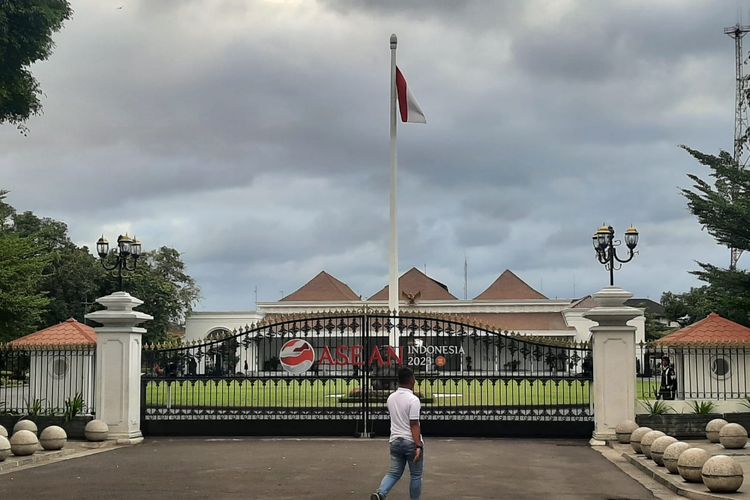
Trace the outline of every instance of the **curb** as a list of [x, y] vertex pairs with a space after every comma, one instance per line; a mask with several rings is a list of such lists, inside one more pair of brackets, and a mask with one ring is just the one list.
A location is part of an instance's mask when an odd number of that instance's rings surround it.
[[[679, 475], [664, 474], [659, 471], [653, 470], [636, 457], [632, 456], [627, 453], [622, 453], [622, 456], [630, 463], [636, 467], [641, 471], [679, 495], [688, 498], [696, 500], [721, 499], [736, 499], [738, 496], [726, 496], [708, 492], [702, 492], [685, 488]], [[680, 478], [680, 482], [670, 477]]]
[[102, 442], [86, 442], [80, 443], [78, 448], [70, 448], [54, 451], [46, 451], [41, 448], [32, 455], [19, 457], [13, 455], [0, 462], [0, 476], [17, 471], [76, 458], [113, 450], [127, 446], [111, 440]]

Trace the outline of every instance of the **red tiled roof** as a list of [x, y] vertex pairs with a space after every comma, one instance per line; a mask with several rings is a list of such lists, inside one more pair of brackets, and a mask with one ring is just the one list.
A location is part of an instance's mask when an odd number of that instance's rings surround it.
[[518, 300], [541, 299], [548, 299], [544, 295], [535, 290], [517, 276], [511, 271], [506, 269], [485, 291], [475, 298], [475, 300]]
[[[418, 293], [417, 301], [434, 300], [457, 300], [457, 298], [450, 293], [447, 286], [431, 278], [414, 267], [399, 277], [399, 290], [401, 294], [400, 300], [406, 300], [405, 295], [413, 296]], [[368, 300], [388, 300], [388, 288], [390, 287], [386, 286], [375, 294]]]
[[349, 286], [322, 270], [320, 273], [300, 288], [294, 292], [281, 299], [281, 302], [290, 301], [357, 301], [361, 299]]
[[705, 318], [701, 320], [664, 337], [656, 341], [655, 344], [665, 346], [718, 346], [741, 345], [750, 345], [750, 328], [746, 327], [722, 317], [715, 313], [711, 313]]
[[497, 330], [506, 330], [515, 332], [548, 330], [555, 331], [562, 331], [575, 330], [575, 328], [566, 325], [562, 313], [556, 312], [537, 312], [535, 313], [478, 313], [462, 314], [461, 316], [473, 321], [488, 325]]
[[96, 346], [96, 334], [93, 328], [87, 325], [82, 324], [71, 318], [63, 322], [58, 324], [9, 342], [12, 347], [49, 346], [64, 346], [83, 345]]

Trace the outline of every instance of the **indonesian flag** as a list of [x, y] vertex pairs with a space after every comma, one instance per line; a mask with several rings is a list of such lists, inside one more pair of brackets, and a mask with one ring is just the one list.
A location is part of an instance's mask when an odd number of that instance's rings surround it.
[[422, 123], [426, 123], [426, 118], [418, 103], [414, 97], [401, 71], [396, 67], [396, 86], [399, 106], [402, 122]]

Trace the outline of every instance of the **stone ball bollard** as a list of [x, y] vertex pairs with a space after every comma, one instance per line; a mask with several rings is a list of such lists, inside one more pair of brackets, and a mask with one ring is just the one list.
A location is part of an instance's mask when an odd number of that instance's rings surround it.
[[8, 432], [6, 428], [4, 426], [0, 425], [0, 437], [3, 437], [8, 438]]
[[719, 435], [720, 429], [728, 423], [725, 419], [713, 419], [707, 423], [706, 428], [706, 435], [708, 440], [713, 443], [719, 443]]
[[11, 446], [9, 441], [5, 436], [0, 436], [0, 462], [4, 461], [7, 457], [11, 455]]
[[11, 450], [14, 456], [25, 456], [32, 455], [37, 449], [39, 445], [39, 442], [36, 435], [31, 431], [22, 429], [14, 433], [10, 440]]
[[622, 444], [629, 444], [632, 433], [639, 427], [634, 421], [630, 420], [625, 420], [617, 425], [615, 430], [617, 439], [618, 442]]
[[49, 426], [42, 430], [39, 438], [39, 442], [44, 449], [50, 451], [62, 449], [65, 445], [67, 440], [67, 435], [64, 429], [58, 426]]
[[688, 482], [702, 482], [702, 469], [709, 456], [708, 452], [700, 448], [691, 448], [686, 450], [679, 456], [677, 464], [678, 471], [681, 477]]
[[645, 434], [641, 439], [641, 448], [642, 452], [647, 458], [651, 458], [651, 452], [650, 448], [653, 443], [657, 438], [662, 437], [666, 435], [663, 431], [654, 430]]
[[677, 467], [679, 457], [683, 452], [690, 448], [690, 444], [679, 441], [674, 443], [673, 443], [666, 448], [663, 454], [663, 459], [664, 465], [669, 472], [673, 474], [678, 474], [678, 465]]
[[631, 446], [636, 453], [642, 453], [641, 442], [642, 437], [647, 433], [653, 430], [649, 427], [640, 427], [633, 431], [630, 438], [630, 442]]
[[108, 426], [103, 420], [94, 419], [87, 423], [85, 427], [84, 432], [85, 436], [88, 441], [97, 442], [105, 441], [107, 439], [109, 431]]
[[739, 463], [731, 457], [724, 455], [717, 455], [708, 459], [702, 467], [702, 480], [711, 492], [722, 493], [732, 493], [737, 491], [743, 483], [744, 477], [743, 469]]
[[719, 432], [719, 442], [727, 449], [739, 449], [744, 448], [748, 440], [748, 432], [742, 425], [735, 423], [729, 423], [724, 425]]
[[664, 466], [663, 455], [667, 447], [677, 442], [677, 440], [673, 437], [665, 435], [656, 439], [652, 444], [650, 450], [652, 460], [659, 466]]
[[31, 420], [24, 419], [18, 421], [13, 428], [13, 434], [14, 434], [21, 430], [27, 430], [31, 432], [36, 435], [38, 431], [37, 425]]

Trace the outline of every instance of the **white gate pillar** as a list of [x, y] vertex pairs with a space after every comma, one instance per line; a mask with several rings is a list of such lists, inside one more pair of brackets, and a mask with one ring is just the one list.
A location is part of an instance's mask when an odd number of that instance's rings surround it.
[[96, 328], [97, 340], [95, 394], [95, 409], [97, 417], [108, 424], [111, 438], [121, 443], [136, 443], [143, 440], [140, 428], [140, 408], [142, 335], [146, 329], [135, 326], [151, 319], [150, 315], [132, 310], [144, 302], [124, 292], [117, 292], [96, 300], [106, 309], [87, 314], [86, 318], [102, 325]]
[[616, 439], [615, 428], [623, 420], [634, 420], [635, 412], [635, 379], [636, 375], [635, 352], [635, 327], [626, 325], [628, 321], [642, 314], [640, 310], [623, 305], [633, 295], [618, 287], [609, 286], [592, 295], [598, 305], [583, 316], [599, 324], [590, 328], [592, 345], [593, 363], [593, 386], [592, 395], [595, 427], [591, 442], [592, 446]]

